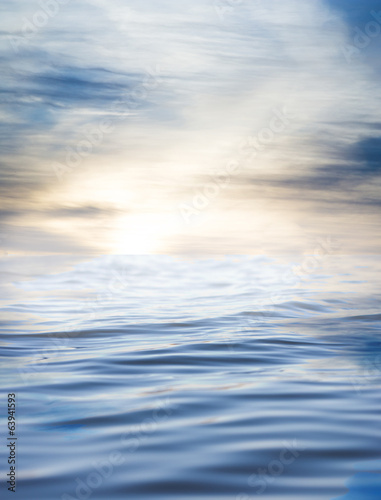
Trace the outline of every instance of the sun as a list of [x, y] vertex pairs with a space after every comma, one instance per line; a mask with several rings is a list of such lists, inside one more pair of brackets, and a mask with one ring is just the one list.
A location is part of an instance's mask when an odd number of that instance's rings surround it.
[[113, 241], [113, 248], [112, 253], [120, 255], [131, 254], [139, 255], [159, 253], [162, 251], [164, 239], [171, 227], [171, 223], [165, 215], [161, 214], [130, 214], [127, 216], [123, 216], [116, 222], [115, 227]]

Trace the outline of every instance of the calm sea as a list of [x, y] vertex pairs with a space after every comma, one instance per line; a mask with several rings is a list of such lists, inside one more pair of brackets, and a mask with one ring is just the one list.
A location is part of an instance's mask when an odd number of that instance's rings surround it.
[[[381, 356], [380, 297], [381, 259], [373, 256], [355, 257], [323, 254], [319, 257], [241, 257], [182, 259], [165, 256], [76, 258], [72, 257], [6, 257], [1, 259], [1, 411], [0, 446], [1, 497], [22, 500], [120, 500], [130, 499], [245, 500], [261, 498], [275, 500], [379, 500], [381, 496]], [[7, 491], [8, 456], [7, 393], [16, 394], [16, 493]]]

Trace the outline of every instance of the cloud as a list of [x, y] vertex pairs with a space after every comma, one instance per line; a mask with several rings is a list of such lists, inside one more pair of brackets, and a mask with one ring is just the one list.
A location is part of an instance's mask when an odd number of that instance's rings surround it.
[[354, 148], [354, 157], [363, 167], [360, 172], [364, 175], [376, 176], [381, 175], [381, 137], [368, 137], [358, 142]]
[[[301, 3], [297, 0], [278, 0], [231, 4], [222, 14], [212, 1], [209, 5], [200, 0], [185, 2], [123, 1], [81, 0], [67, 4], [15, 52], [6, 36], [21, 36], [25, 19], [32, 20], [38, 7], [32, 2], [7, 3], [6, 29], [1, 33], [0, 60], [3, 70], [0, 91], [3, 98], [0, 114], [1, 149], [0, 176], [3, 198], [1, 215], [13, 246], [37, 249], [39, 238], [50, 251], [63, 247], [77, 251], [109, 245], [109, 241], [138, 242], [137, 248], [147, 248], [146, 240], [168, 250], [185, 247], [214, 249], [220, 246], [245, 249], [245, 227], [263, 227], [272, 216], [271, 224], [296, 229], [296, 220], [314, 218], [330, 209], [348, 207], [350, 212], [377, 208], [380, 146], [379, 99], [370, 66], [348, 64], [341, 49], [350, 39], [350, 29], [365, 20], [373, 5], [331, 0]], [[194, 198], [196, 192], [208, 179], [208, 171], [223, 169], [228, 161], [242, 161], [239, 145], [245, 138], [265, 137], [275, 110], [283, 110], [287, 105], [292, 116], [285, 130], [264, 146], [257, 158], [232, 177], [229, 184], [199, 217], [203, 228], [187, 230], [177, 224], [178, 205]], [[103, 138], [58, 180], [51, 166], [54, 161], [68, 168], [68, 151], [78, 155], [78, 146], [105, 117], [114, 120], [114, 131]], [[270, 213], [276, 203], [282, 208], [274, 215], [258, 209], [261, 199]], [[241, 203], [241, 213], [228, 213], [234, 203]], [[24, 227], [25, 243], [21, 242], [20, 227]], [[368, 49], [366, 63], [370, 63], [372, 49]], [[158, 82], [152, 82], [152, 72], [158, 74]], [[135, 91], [135, 106], [128, 100]]]
[[380, 2], [377, 0], [363, 0], [359, 3], [358, 0], [326, 0], [327, 4], [335, 9], [342, 14], [343, 14], [347, 22], [353, 27], [359, 26], [366, 23], [370, 20], [370, 15], [371, 11], [379, 12], [380, 8]]

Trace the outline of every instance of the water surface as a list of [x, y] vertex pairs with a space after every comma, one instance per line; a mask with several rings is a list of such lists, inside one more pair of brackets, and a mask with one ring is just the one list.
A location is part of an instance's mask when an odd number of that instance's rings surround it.
[[[107, 500], [133, 499], [242, 500], [262, 498], [274, 500], [308, 499], [372, 500], [381, 497], [380, 414], [381, 351], [379, 298], [380, 260], [374, 257], [351, 258], [335, 255], [296, 277], [293, 268], [301, 263], [299, 258], [231, 257], [223, 259], [182, 260], [169, 257], [101, 257], [77, 261], [70, 257], [30, 258], [2, 258], [1, 384], [4, 404], [7, 391], [17, 393], [17, 490], [14, 499], [64, 500], [89, 498]], [[6, 464], [5, 447], [1, 448], [1, 464]]]

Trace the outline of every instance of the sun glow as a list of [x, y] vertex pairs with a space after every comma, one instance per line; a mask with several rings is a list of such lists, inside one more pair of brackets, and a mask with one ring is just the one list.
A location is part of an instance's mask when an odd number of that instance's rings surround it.
[[171, 227], [171, 223], [167, 216], [160, 214], [135, 214], [121, 217], [116, 224], [114, 233], [112, 253], [117, 254], [150, 254], [162, 251], [164, 237], [170, 232]]

